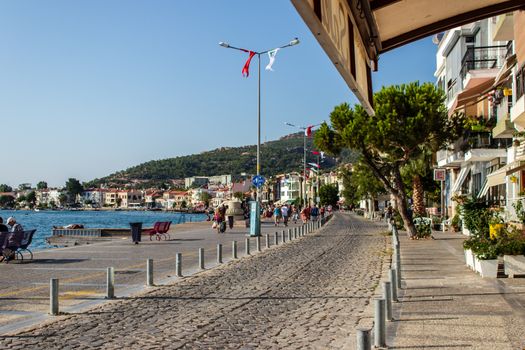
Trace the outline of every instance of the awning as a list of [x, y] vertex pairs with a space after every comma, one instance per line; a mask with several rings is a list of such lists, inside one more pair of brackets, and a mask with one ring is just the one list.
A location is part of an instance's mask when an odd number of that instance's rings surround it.
[[489, 188], [492, 187], [500, 185], [505, 184], [506, 178], [506, 167], [503, 167], [488, 175], [487, 176], [485, 183], [482, 189], [478, 195], [478, 199], [484, 197], [487, 193]]
[[475, 102], [484, 94], [492, 89], [495, 79], [494, 77], [478, 77], [470, 79], [468, 86], [460, 93], [456, 97], [452, 106], [449, 110], [449, 117], [459, 108], [464, 106]]
[[493, 86], [495, 88], [501, 85], [505, 82], [512, 72], [513, 67], [517, 64], [516, 54], [513, 54], [506, 59], [505, 64], [501, 68], [498, 73], [495, 79]]
[[458, 192], [466, 178], [471, 169], [468, 168], [462, 168], [459, 175], [454, 184], [452, 187], [451, 192], [453, 194], [456, 192]]
[[506, 171], [506, 175], [510, 175], [519, 171], [524, 170], [525, 170], [525, 164], [521, 162], [515, 162], [508, 166], [508, 170]]

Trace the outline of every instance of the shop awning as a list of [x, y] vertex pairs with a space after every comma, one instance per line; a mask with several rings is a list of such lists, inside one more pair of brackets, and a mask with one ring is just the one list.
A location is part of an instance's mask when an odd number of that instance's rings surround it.
[[451, 192], [453, 194], [456, 192], [458, 192], [466, 178], [471, 169], [467, 168], [462, 168], [458, 177], [452, 187]]
[[487, 193], [490, 187], [492, 187], [500, 185], [505, 184], [506, 178], [506, 167], [503, 167], [488, 175], [487, 176], [485, 183], [482, 189], [478, 195], [477, 197], [480, 198], [484, 197]]
[[483, 76], [485, 77], [478, 77], [470, 79], [469, 83], [463, 91], [457, 95], [452, 106], [449, 110], [449, 117], [459, 108], [469, 104], [475, 103], [483, 95], [492, 89], [495, 79], [494, 77]]
[[493, 87], [498, 87], [504, 83], [508, 78], [512, 72], [513, 68], [516, 64], [517, 63], [516, 54], [513, 54], [507, 58], [505, 64], [501, 68], [498, 73], [496, 77], [494, 82]]

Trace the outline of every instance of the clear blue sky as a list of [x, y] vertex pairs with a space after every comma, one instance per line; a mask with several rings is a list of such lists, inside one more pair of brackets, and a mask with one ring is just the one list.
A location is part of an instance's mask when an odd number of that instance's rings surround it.
[[[15, 186], [23, 182], [35, 183], [43, 179], [53, 186], [62, 186], [69, 176], [86, 181], [150, 160], [201, 152], [223, 146], [256, 144], [256, 114], [257, 98], [256, 59], [252, 64], [251, 75], [247, 80], [240, 75], [247, 54], [218, 47], [219, 41], [256, 50], [269, 49], [286, 43], [296, 36], [302, 41], [300, 45], [280, 51], [274, 65], [274, 72], [262, 71], [262, 140], [272, 140], [294, 131], [284, 126], [285, 121], [303, 125], [326, 120], [334, 106], [343, 102], [356, 103], [355, 98], [289, 1], [202, 0], [198, 1], [168, 0], [78, 0], [2, 0], [0, 4], [0, 117], [2, 134], [0, 182]], [[380, 71], [373, 76], [375, 87], [412, 81], [433, 81], [436, 48], [428, 38], [380, 57]], [[261, 66], [268, 64], [265, 56]]]

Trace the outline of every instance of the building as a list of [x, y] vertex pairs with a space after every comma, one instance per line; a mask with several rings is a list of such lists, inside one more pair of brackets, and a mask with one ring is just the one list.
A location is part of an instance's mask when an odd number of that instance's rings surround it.
[[288, 173], [290, 174], [285, 174], [278, 177], [278, 185], [279, 201], [282, 203], [291, 203], [298, 199], [302, 197], [301, 189], [302, 179], [299, 173]]
[[80, 200], [82, 204], [88, 204], [93, 207], [101, 207], [104, 205], [105, 201], [105, 194], [106, 190], [104, 189], [87, 189], [81, 193], [81, 197]]
[[[446, 213], [451, 217], [456, 211], [456, 204], [452, 199], [455, 195], [486, 196], [503, 201], [505, 194], [501, 187], [492, 188], [488, 194], [484, 189], [488, 175], [506, 165], [507, 161], [507, 149], [512, 143], [512, 127], [505, 123], [506, 114], [501, 112], [498, 120], [498, 111], [488, 97], [497, 89], [500, 78], [499, 73], [512, 55], [512, 43], [496, 35], [497, 29], [494, 19], [485, 19], [447, 31], [443, 34], [437, 35], [434, 39], [438, 46], [436, 58], [437, 68], [435, 74], [438, 86], [446, 92], [446, 104], [449, 116], [453, 118], [455, 112], [463, 112], [468, 117], [469, 127], [466, 133], [447, 148], [440, 151], [436, 154], [437, 167], [447, 169], [447, 174], [444, 188]], [[502, 129], [493, 133], [494, 128]]]
[[194, 176], [192, 177], [185, 178], [185, 188], [188, 189], [194, 187], [200, 187], [209, 183], [208, 177], [202, 176]]

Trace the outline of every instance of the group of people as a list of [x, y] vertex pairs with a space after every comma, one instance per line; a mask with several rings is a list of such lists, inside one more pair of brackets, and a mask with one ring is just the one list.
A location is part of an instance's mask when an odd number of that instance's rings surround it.
[[[4, 242], [0, 242], [0, 262], [6, 260], [8, 261], [14, 259], [15, 253], [16, 248], [10, 245], [11, 242], [8, 237]], [[3, 223], [3, 218], [0, 217], [0, 233], [11, 232], [18, 232], [23, 231], [23, 227], [18, 223], [14, 217], [10, 217], [6, 220], [6, 224]]]
[[275, 227], [276, 226], [279, 226], [282, 219], [284, 226], [287, 226], [290, 219], [296, 224], [300, 217], [303, 223], [307, 223], [309, 221], [317, 221], [319, 217], [324, 218], [326, 212], [332, 212], [332, 206], [323, 206], [319, 207], [315, 204], [302, 208], [297, 206], [284, 204], [285, 205], [273, 205], [268, 207], [263, 214], [265, 217], [269, 218], [273, 217]]

